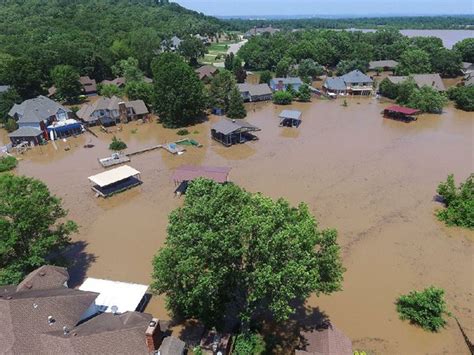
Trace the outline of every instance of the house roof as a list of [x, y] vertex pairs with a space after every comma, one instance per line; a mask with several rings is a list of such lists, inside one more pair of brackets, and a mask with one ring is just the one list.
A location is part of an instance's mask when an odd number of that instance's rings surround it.
[[[446, 91], [444, 84], [439, 74], [435, 73], [433, 74], [416, 74], [412, 76], [416, 84], [420, 88], [426, 86], [430, 87], [438, 91]], [[392, 83], [397, 84], [403, 82], [409, 78], [408, 76], [388, 76], [388, 78]]]
[[372, 83], [373, 81], [371, 78], [359, 70], [357, 69], [348, 73], [341, 76], [341, 77], [344, 81], [346, 84], [361, 83]]
[[35, 98], [23, 101], [21, 104], [15, 104], [11, 109], [8, 114], [13, 117], [16, 115], [19, 116], [18, 122], [38, 123], [49, 118], [50, 117], [57, 114], [61, 110], [67, 112], [71, 112], [70, 110], [56, 102], [52, 100], [47, 97], [41, 95]]
[[69, 329], [66, 335], [62, 330], [45, 333], [40, 336], [40, 343], [43, 353], [54, 354], [149, 354], [145, 339], [145, 332], [149, 323], [152, 319], [152, 315], [136, 312], [128, 312], [123, 314], [115, 315], [108, 313], [101, 314], [76, 327]]
[[334, 326], [330, 325], [327, 329], [317, 329], [301, 333], [303, 340], [305, 351], [310, 354], [333, 355], [352, 355], [352, 342], [346, 335]]
[[[136, 310], [146, 293], [148, 286], [139, 284], [129, 283], [92, 278], [87, 278], [79, 288], [79, 290], [98, 293], [99, 295], [95, 300], [95, 304], [100, 311], [109, 313], [111, 312], [124, 313], [128, 311], [132, 312]], [[116, 309], [112, 309], [115, 305]]]
[[376, 61], [370, 61], [369, 64], [369, 69], [373, 70], [379, 68], [395, 68], [398, 64], [398, 62], [394, 60], [380, 60]]
[[6, 353], [29, 354], [37, 352], [40, 334], [52, 331], [62, 331], [63, 327], [72, 328], [77, 324], [83, 314], [93, 302], [97, 294], [63, 287], [50, 289], [39, 289], [19, 291], [13, 291], [9, 288], [2, 288], [0, 290], [0, 333], [4, 336], [0, 336], [0, 353]]
[[12, 132], [8, 134], [8, 136], [13, 138], [18, 137], [36, 137], [41, 134], [43, 134], [41, 130], [37, 128], [28, 126], [23, 126]]
[[182, 355], [184, 351], [185, 347], [185, 343], [179, 339], [175, 337], [171, 336], [167, 336], [169, 337], [164, 338], [161, 345], [159, 349], [159, 354], [162, 355]]
[[107, 186], [116, 182], [121, 181], [134, 176], [135, 176], [141, 173], [128, 165], [124, 165], [117, 168], [106, 171], [89, 177], [88, 179], [95, 184], [101, 187]]
[[259, 128], [253, 125], [252, 125], [244, 120], [233, 120], [225, 119], [226, 118], [222, 119], [212, 126], [212, 129], [216, 131], [225, 135], [227, 135], [240, 130], [253, 131], [259, 130]]
[[283, 82], [284, 85], [301, 85], [303, 84], [302, 80], [298, 77], [288, 77], [286, 78], [273, 78], [271, 81], [271, 83], [275, 85], [279, 83], [280, 81]]
[[344, 81], [341, 77], [328, 77], [325, 82], [324, 85], [327, 89], [332, 90], [340, 91], [344, 91], [348, 88], [347, 87]]
[[198, 75], [200, 80], [204, 79], [206, 77], [210, 77], [214, 75], [215, 73], [219, 71], [220, 70], [216, 67], [212, 65], [204, 65], [195, 70]]
[[242, 84], [238, 84], [238, 88], [241, 93], [247, 92], [252, 96], [259, 96], [272, 95], [272, 91], [268, 84], [252, 84], [244, 83]]
[[173, 174], [173, 180], [181, 182], [184, 181], [190, 181], [200, 177], [202, 177], [213, 180], [219, 183], [223, 183], [227, 181], [229, 173], [232, 168], [224, 167], [219, 167], [197, 166], [183, 165], [175, 170]]
[[45, 265], [33, 271], [25, 277], [21, 283], [17, 286], [16, 291], [34, 290], [39, 289], [49, 289], [54, 288], [67, 287], [67, 282], [69, 279], [69, 274], [65, 268], [56, 266], [49, 265]]
[[300, 120], [301, 118], [302, 113], [301, 111], [293, 110], [284, 110], [280, 113], [279, 117], [283, 119], [289, 119]]

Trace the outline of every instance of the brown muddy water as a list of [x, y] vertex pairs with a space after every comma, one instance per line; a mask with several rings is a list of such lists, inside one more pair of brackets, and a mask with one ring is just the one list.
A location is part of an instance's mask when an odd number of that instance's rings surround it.
[[[230, 179], [250, 191], [287, 199], [292, 203], [307, 202], [322, 228], [333, 227], [338, 230], [346, 272], [342, 291], [329, 296], [311, 297], [308, 304], [324, 313], [353, 340], [354, 348], [382, 354], [468, 354], [468, 349], [453, 319], [439, 334], [430, 334], [399, 320], [393, 303], [400, 294], [433, 285], [445, 288], [450, 310], [465, 328], [469, 336], [474, 340], [473, 303], [473, 232], [456, 228], [448, 228], [437, 220], [434, 213], [440, 206], [434, 199], [437, 184], [453, 172], [458, 180], [466, 178], [473, 170], [473, 116], [448, 106], [442, 115], [421, 115], [418, 121], [409, 124], [383, 119], [380, 113], [385, 105], [372, 98], [348, 98], [349, 107], [343, 107], [340, 100], [328, 101], [317, 100], [309, 104], [295, 104], [291, 107], [303, 110], [303, 122], [299, 129], [279, 128], [277, 116], [281, 108], [270, 103], [248, 104], [248, 121], [262, 128], [258, 141], [227, 148], [209, 139], [209, 126], [217, 119], [190, 128], [190, 137], [204, 144], [202, 148], [189, 148], [183, 156], [174, 156], [164, 151], [155, 151], [133, 157], [130, 165], [142, 172], [143, 185], [106, 200], [95, 198], [86, 177], [103, 171], [96, 159], [110, 154], [107, 147], [113, 135], [99, 132], [99, 139], [87, 134], [57, 144], [58, 151], [51, 145], [36, 148], [23, 156], [16, 172], [44, 180], [55, 194], [62, 197], [70, 215], [81, 227], [74, 240], [82, 243], [75, 254], [88, 276], [149, 284], [152, 257], [165, 241], [168, 213], [183, 202], [173, 195], [174, 185], [170, 178], [173, 169], [182, 164], [201, 164], [232, 167]], [[155, 123], [138, 124], [132, 123], [116, 134], [126, 142], [130, 150], [179, 139], [174, 130], [166, 130]], [[146, 310], [161, 318], [168, 318], [161, 297], [154, 297]], [[85, 143], [95, 144], [91, 149], [82, 148]]]

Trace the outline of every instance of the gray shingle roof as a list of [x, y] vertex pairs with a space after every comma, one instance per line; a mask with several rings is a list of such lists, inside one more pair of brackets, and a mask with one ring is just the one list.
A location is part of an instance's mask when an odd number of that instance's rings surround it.
[[14, 117], [17, 115], [20, 117], [18, 122], [38, 123], [49, 118], [50, 117], [57, 114], [61, 110], [67, 112], [71, 112], [71, 111], [58, 103], [42, 95], [35, 98], [23, 101], [21, 104], [15, 104], [9, 112], [9, 116]]
[[346, 85], [344, 81], [341, 77], [328, 77], [325, 82], [324, 85], [327, 89], [331, 90], [340, 91], [344, 91], [347, 89]]
[[373, 61], [369, 62], [369, 69], [373, 70], [379, 68], [395, 68], [398, 64], [398, 62], [393, 60], [380, 60], [376, 61]]
[[212, 129], [216, 131], [225, 135], [244, 129], [245, 130], [254, 131], [259, 130], [257, 127], [252, 125], [244, 120], [236, 120], [222, 119], [212, 126]]
[[25, 127], [21, 127], [14, 131], [8, 134], [9, 137], [14, 137], [12, 138], [19, 137], [36, 137], [42, 133], [40, 129], [34, 127], [24, 126]]
[[283, 119], [289, 119], [300, 120], [301, 118], [302, 113], [301, 111], [293, 110], [284, 110], [280, 113], [279, 117]]
[[272, 95], [272, 91], [268, 84], [252, 84], [245, 83], [241, 84], [238, 84], [238, 88], [241, 93], [243, 93], [247, 92], [252, 96], [259, 96]]
[[372, 83], [373, 81], [370, 77], [358, 70], [357, 69], [341, 76], [341, 77], [347, 85], [348, 84], [367, 83]]
[[164, 338], [162, 343], [159, 349], [160, 353], [160, 355], [182, 355], [184, 351], [185, 346], [184, 342], [177, 338], [172, 336], [167, 336], [169, 337]]

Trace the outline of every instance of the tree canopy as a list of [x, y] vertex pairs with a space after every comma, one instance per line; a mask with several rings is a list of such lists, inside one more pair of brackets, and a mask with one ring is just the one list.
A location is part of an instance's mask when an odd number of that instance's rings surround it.
[[155, 293], [166, 294], [167, 306], [175, 315], [198, 318], [208, 325], [220, 327], [230, 304], [236, 311], [244, 326], [263, 312], [270, 312], [277, 321], [286, 320], [295, 310], [293, 300], [304, 301], [312, 292], [328, 294], [340, 290], [344, 270], [341, 263], [340, 248], [337, 243], [337, 232], [333, 230], [319, 230], [306, 205], [302, 204], [295, 208], [283, 199], [274, 201], [259, 194], [252, 194], [233, 184], [219, 184], [209, 180], [199, 179], [190, 183], [183, 206], [172, 212], [169, 218], [168, 235], [164, 246], [154, 258], [152, 287]]
[[172, 127], [179, 127], [189, 125], [202, 115], [207, 105], [207, 101], [204, 92], [204, 86], [192, 68], [180, 58], [177, 54], [171, 53], [162, 53], [152, 63], [154, 82], [153, 106], [161, 121], [165, 126]]
[[47, 263], [53, 264], [58, 262], [58, 256], [69, 244], [71, 234], [78, 229], [75, 223], [64, 219], [67, 215], [67, 211], [62, 208], [60, 199], [50, 194], [46, 185], [40, 181], [31, 178], [6, 174], [0, 176], [0, 284], [15, 284], [21, 281], [26, 274]]

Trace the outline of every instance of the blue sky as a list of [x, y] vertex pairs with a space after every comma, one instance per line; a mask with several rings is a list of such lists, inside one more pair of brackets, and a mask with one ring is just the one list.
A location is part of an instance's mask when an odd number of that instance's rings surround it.
[[425, 15], [434, 14], [474, 14], [474, 0], [172, 0], [187, 8], [199, 11], [209, 15], [220, 16], [248, 16], [271, 15], [350, 15], [356, 16], [367, 15], [416, 15], [421, 14]]

